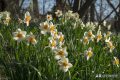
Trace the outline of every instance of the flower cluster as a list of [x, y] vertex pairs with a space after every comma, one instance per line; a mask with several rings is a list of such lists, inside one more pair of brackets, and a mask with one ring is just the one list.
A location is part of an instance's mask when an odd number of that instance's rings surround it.
[[5, 12], [1, 12], [0, 15], [0, 22], [2, 22], [6, 25], [8, 26], [11, 19], [10, 17], [10, 13], [6, 11]]
[[[51, 20], [53, 19], [52, 16], [53, 15], [47, 15], [47, 21], [40, 23], [41, 34], [47, 35], [45, 34], [49, 33], [50, 34], [49, 41], [49, 46], [54, 53], [55, 57], [55, 58], [58, 62], [58, 65], [61, 67], [59, 68], [65, 72], [67, 72], [70, 67], [71, 69], [72, 65], [73, 64], [69, 63], [69, 59], [67, 57], [68, 53], [66, 47], [62, 47], [64, 46], [65, 39], [64, 41], [64, 34], [63, 36], [62, 32], [58, 32], [57, 27], [56, 29], [56, 25], [53, 24]], [[59, 10], [55, 13], [56, 15], [56, 16], [60, 17], [62, 14], [63, 13]]]
[[21, 25], [21, 23], [25, 23], [27, 27], [28, 26], [30, 25], [31, 17], [30, 13], [27, 11], [24, 16], [24, 19], [23, 20], [19, 18], [18, 17], [18, 21]]
[[13, 32], [13, 37], [14, 35], [13, 39], [17, 41], [18, 43], [24, 40], [26, 40], [28, 45], [31, 43], [31, 44], [35, 45], [37, 43], [37, 39], [36, 41], [35, 37], [31, 31], [30, 34], [26, 35], [28, 33], [26, 31], [22, 31], [19, 27], [16, 31], [17, 32]]

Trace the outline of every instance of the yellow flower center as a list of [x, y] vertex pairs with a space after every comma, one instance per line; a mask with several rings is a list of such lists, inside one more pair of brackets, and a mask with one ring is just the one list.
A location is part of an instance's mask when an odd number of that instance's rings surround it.
[[53, 40], [51, 44], [52, 47], [55, 47], [56, 46], [56, 42]]
[[59, 55], [62, 57], [64, 56], [64, 52], [63, 51], [59, 51], [58, 54]]
[[43, 28], [46, 29], [48, 29], [48, 25], [46, 23]]
[[22, 33], [18, 33], [16, 37], [21, 38], [23, 38], [23, 34]]
[[66, 61], [62, 63], [64, 67], [67, 67], [68, 65], [68, 63]]
[[88, 51], [87, 56], [90, 57], [94, 54], [90, 51]]
[[37, 42], [36, 41], [34, 37], [30, 37], [28, 40], [29, 42], [33, 43]]
[[93, 33], [92, 35], [92, 32], [89, 31], [88, 33], [88, 37], [92, 37]]
[[53, 25], [51, 26], [50, 27], [50, 31], [54, 31], [55, 30], [55, 26]]
[[119, 63], [119, 59], [116, 58], [114, 62], [117, 66]]
[[59, 39], [62, 43], [64, 39], [65, 38], [61, 35]]
[[103, 36], [99, 34], [97, 37], [98, 40], [99, 38], [99, 41], [102, 37]]
[[84, 43], [88, 43], [88, 38], [86, 36], [84, 39]]
[[51, 17], [52, 16], [47, 16], [48, 21]]
[[31, 18], [30, 16], [26, 16], [26, 20], [25, 18], [26, 22], [28, 22], [32, 19]]

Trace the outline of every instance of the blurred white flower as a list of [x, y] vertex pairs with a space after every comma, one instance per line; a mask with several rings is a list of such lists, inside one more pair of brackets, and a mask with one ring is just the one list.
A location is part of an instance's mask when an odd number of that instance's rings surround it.
[[66, 47], [64, 48], [57, 49], [53, 52], [55, 52], [55, 59], [58, 60], [62, 58], [67, 56], [68, 54], [67, 50], [66, 52]]
[[84, 36], [82, 41], [84, 45], [89, 44], [89, 40], [87, 36]]
[[114, 57], [114, 59], [113, 64], [118, 66], [116, 67], [119, 67], [119, 59], [116, 57]]
[[48, 13], [46, 17], [48, 21], [51, 21], [53, 19], [52, 16], [53, 15], [48, 15]]
[[8, 27], [8, 25], [11, 19], [10, 17], [10, 13], [6, 13], [6, 17], [4, 21], [4, 25], [5, 23]]
[[45, 22], [40, 23], [40, 27], [39, 27], [41, 30], [41, 34], [47, 34], [45, 33], [49, 32], [49, 23], [47, 21]]
[[57, 17], [61, 17], [62, 15], [62, 11], [58, 10], [55, 12], [55, 13]]
[[34, 45], [38, 43], [37, 42], [35, 38], [35, 37], [31, 31], [30, 34], [26, 36], [26, 40], [27, 40], [29, 46], [29, 42], [30, 43]]
[[90, 47], [89, 49], [85, 51], [85, 55], [88, 61], [93, 55], [92, 48]]

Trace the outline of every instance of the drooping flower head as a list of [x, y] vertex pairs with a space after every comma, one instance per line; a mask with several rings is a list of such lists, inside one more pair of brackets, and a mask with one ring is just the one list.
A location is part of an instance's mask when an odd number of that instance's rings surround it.
[[67, 72], [69, 68], [73, 67], [72, 66], [71, 62], [70, 64], [68, 58], [63, 57], [62, 59], [58, 61], [58, 63], [60, 67], [60, 69], [64, 71], [65, 72]]
[[29, 42], [30, 43], [34, 45], [37, 44], [37, 39], [36, 41], [35, 37], [31, 31], [29, 35], [27, 35], [26, 39], [28, 43], [29, 46]]

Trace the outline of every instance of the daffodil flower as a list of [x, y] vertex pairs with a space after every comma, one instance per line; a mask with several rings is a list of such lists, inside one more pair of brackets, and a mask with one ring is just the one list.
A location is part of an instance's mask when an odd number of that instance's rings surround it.
[[101, 31], [98, 30], [96, 38], [98, 43], [102, 38], [102, 36]]
[[13, 39], [19, 42], [25, 39], [26, 37], [26, 31], [22, 31], [21, 29], [17, 29], [17, 31], [15, 32], [13, 32], [13, 37], [14, 35]]
[[52, 38], [49, 38], [50, 43], [49, 44], [49, 45], [53, 51], [54, 50], [57, 49], [57, 41], [55, 39], [51, 37]]
[[92, 48], [89, 48], [89, 49], [85, 51], [85, 55], [88, 61], [93, 55]]
[[26, 39], [28, 43], [28, 46], [30, 42], [31, 43], [34, 45], [38, 43], [37, 42], [35, 38], [35, 37], [31, 31], [29, 35], [27, 35]]
[[90, 38], [93, 42], [93, 40], [95, 37], [95, 36], [92, 32], [92, 30], [89, 30], [87, 33], [88, 38]]
[[109, 38], [112, 33], [109, 31], [106, 32], [108, 33], [104, 33], [104, 38], [105, 40]]
[[55, 39], [59, 38], [58, 37], [58, 32], [56, 28], [55, 30], [50, 32], [52, 38], [53, 37]]
[[6, 23], [7, 27], [11, 19], [10, 17], [10, 13], [6, 13], [6, 18], [4, 22], [5, 25]]
[[107, 45], [110, 49], [110, 53], [111, 52], [113, 51], [115, 47], [111, 41], [109, 41], [108, 40]]
[[39, 27], [41, 30], [41, 34], [47, 34], [45, 33], [49, 32], [49, 25], [47, 21], [46, 22], [40, 23], [40, 27]]
[[56, 27], [53, 23], [50, 23], [49, 28], [50, 28], [50, 32], [55, 31]]
[[65, 72], [67, 72], [69, 68], [71, 68], [73, 65], [70, 63], [69, 62], [68, 58], [63, 57], [62, 59], [58, 61], [58, 63], [60, 67], [60, 69], [64, 71]]
[[29, 25], [31, 18], [30, 13], [27, 11], [25, 14], [25, 19], [24, 20], [27, 26], [29, 26]]
[[62, 46], [64, 43], [64, 34], [63, 36], [62, 32], [58, 32], [57, 40], [58, 40], [60, 46]]
[[113, 64], [117, 65], [118, 68], [119, 66], [119, 59], [116, 57], [114, 57], [114, 59]]
[[82, 41], [84, 45], [89, 44], [89, 40], [87, 36], [84, 36], [82, 40]]
[[55, 59], [58, 60], [62, 58], [67, 56], [68, 54], [67, 50], [66, 52], [66, 47], [64, 48], [57, 49], [53, 52], [55, 52]]
[[47, 16], [47, 21], [51, 21], [52, 19], [52, 15], [48, 15], [49, 14], [47, 14], [46, 18]]
[[62, 15], [62, 11], [58, 10], [55, 12], [55, 13], [57, 17], [61, 17]]

